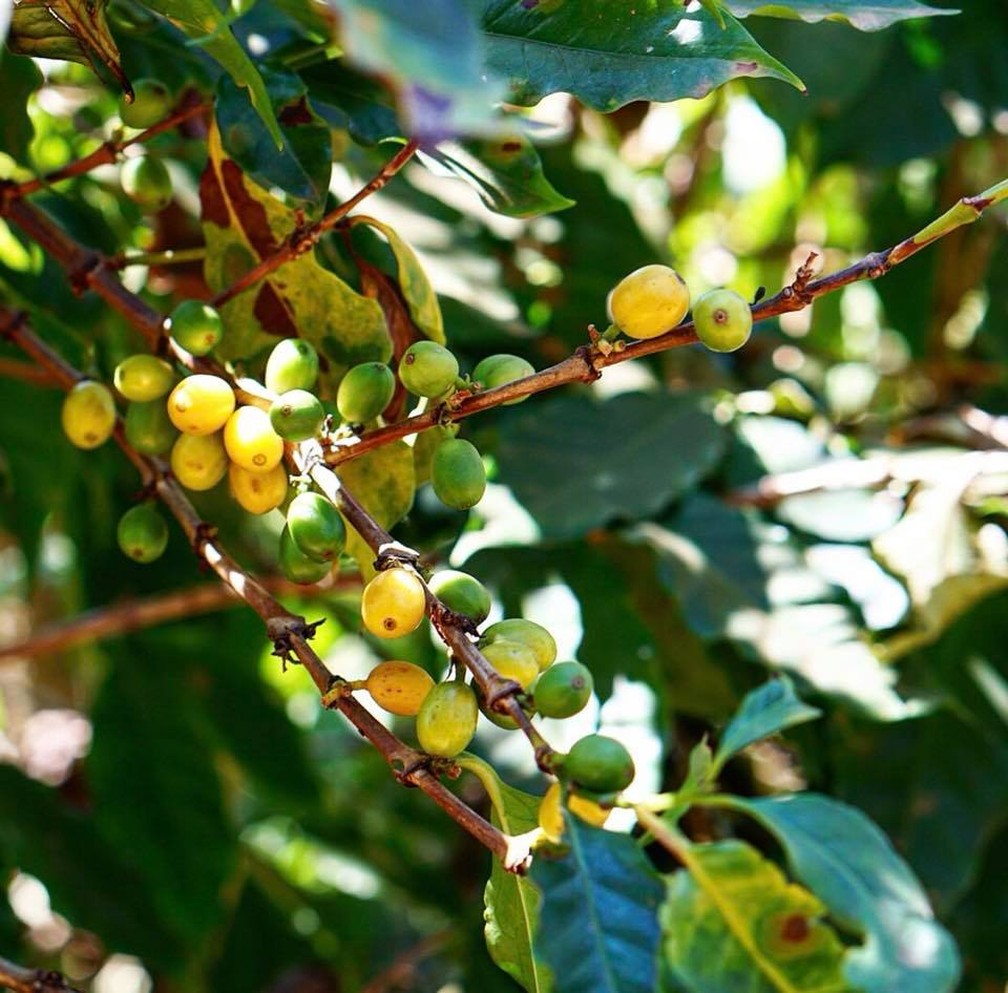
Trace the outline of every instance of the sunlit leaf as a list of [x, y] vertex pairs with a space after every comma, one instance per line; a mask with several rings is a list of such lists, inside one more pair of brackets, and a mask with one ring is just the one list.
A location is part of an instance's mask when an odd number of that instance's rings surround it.
[[879, 30], [904, 19], [958, 13], [952, 9], [941, 9], [911, 0], [801, 0], [723, 0], [726, 6], [738, 17], [757, 15], [802, 19], [811, 22], [826, 20], [844, 21], [862, 30]]

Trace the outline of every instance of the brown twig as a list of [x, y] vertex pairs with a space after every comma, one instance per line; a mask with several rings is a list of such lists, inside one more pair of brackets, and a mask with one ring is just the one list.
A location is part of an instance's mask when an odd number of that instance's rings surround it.
[[13, 993], [80, 993], [75, 987], [70, 986], [65, 977], [57, 971], [41, 969], [32, 969], [20, 966], [0, 956], [0, 988], [9, 990]]
[[0, 357], [0, 378], [14, 379], [42, 387], [54, 387], [58, 388], [59, 384], [49, 372], [35, 365]]
[[410, 140], [391, 158], [373, 178], [352, 196], [314, 224], [295, 230], [276, 253], [264, 259], [230, 286], [221, 291], [210, 300], [211, 305], [218, 308], [250, 289], [272, 272], [311, 249], [325, 233], [333, 228], [355, 207], [365, 199], [384, 187], [395, 174], [399, 172], [416, 152], [419, 143]]
[[359, 993], [387, 993], [391, 990], [411, 988], [415, 986], [415, 973], [418, 965], [438, 952], [448, 943], [452, 936], [452, 932], [446, 929], [427, 936], [417, 943], [396, 956], [388, 966], [377, 974], [360, 989]]

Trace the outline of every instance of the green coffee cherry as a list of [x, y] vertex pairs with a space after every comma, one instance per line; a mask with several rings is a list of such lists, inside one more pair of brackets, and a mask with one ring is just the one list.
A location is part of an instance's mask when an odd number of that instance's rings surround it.
[[201, 356], [208, 354], [222, 340], [224, 332], [223, 320], [217, 310], [208, 304], [195, 300], [185, 300], [175, 307], [166, 322], [165, 328], [178, 344], [194, 355]]
[[306, 492], [294, 497], [288, 509], [286, 519], [286, 530], [297, 549], [310, 559], [320, 562], [330, 562], [339, 556], [346, 543], [346, 528], [341, 516], [332, 503], [320, 494], [313, 492]]
[[280, 341], [273, 349], [267, 361], [264, 380], [266, 388], [280, 395], [294, 389], [312, 390], [316, 383], [319, 373], [319, 359], [316, 351], [309, 342], [298, 338], [288, 338]]
[[710, 291], [699, 298], [693, 307], [693, 319], [696, 332], [700, 341], [710, 349], [719, 352], [731, 352], [743, 346], [750, 336], [753, 322], [751, 309], [743, 297], [729, 289], [722, 288]]
[[126, 126], [137, 129], [146, 129], [161, 121], [173, 108], [173, 97], [167, 86], [159, 80], [151, 78], [139, 78], [132, 83], [134, 98], [131, 103], [127, 102], [124, 93], [119, 102], [119, 116]]
[[432, 398], [439, 397], [453, 387], [459, 374], [458, 362], [454, 355], [447, 349], [433, 341], [419, 341], [409, 347], [401, 358], [398, 369], [399, 378], [408, 391], [420, 397]]
[[126, 358], [116, 366], [113, 376], [114, 385], [121, 395], [130, 401], [143, 402], [156, 400], [168, 394], [174, 385], [176, 378], [174, 370], [169, 363], [151, 354], [134, 354]]
[[465, 440], [454, 438], [442, 442], [435, 451], [431, 461], [430, 478], [434, 492], [444, 504], [457, 510], [466, 510], [476, 505], [483, 496], [486, 485], [486, 471], [478, 451], [471, 443]]
[[[529, 376], [535, 372], [534, 367], [527, 361], [519, 356], [508, 354], [496, 354], [483, 359], [474, 369], [471, 378], [481, 384], [484, 389], [492, 389]], [[520, 402], [528, 397], [519, 397], [508, 401], [503, 405], [512, 405]]]
[[535, 656], [531, 649], [522, 643], [505, 640], [497, 640], [480, 649], [484, 656], [502, 678], [513, 680], [525, 690], [534, 681], [539, 672]]
[[269, 410], [270, 421], [274, 431], [287, 441], [298, 442], [317, 436], [322, 427], [326, 414], [321, 401], [313, 394], [306, 390], [295, 389], [283, 393], [271, 406]]
[[560, 764], [558, 771], [562, 777], [594, 793], [608, 793], [617, 792], [627, 787], [634, 778], [635, 770], [633, 760], [626, 748], [616, 740], [600, 734], [592, 734], [578, 740]]
[[341, 381], [337, 392], [336, 403], [337, 409], [343, 420], [351, 424], [359, 424], [373, 420], [386, 408], [394, 395], [395, 387], [395, 377], [391, 369], [383, 363], [369, 362], [357, 365], [348, 370]]
[[535, 656], [540, 673], [547, 668], [556, 660], [557, 648], [555, 641], [549, 631], [537, 623], [521, 618], [509, 618], [497, 622], [491, 625], [483, 632], [479, 644], [481, 648], [499, 640], [517, 641], [529, 647]]
[[171, 178], [166, 167], [161, 160], [149, 155], [129, 158], [123, 164], [120, 171], [120, 180], [123, 191], [143, 210], [149, 212], [156, 212], [162, 210], [171, 202], [173, 191]]
[[152, 562], [162, 555], [167, 545], [169, 534], [166, 522], [156, 508], [151, 503], [143, 503], [129, 509], [121, 517], [117, 527], [117, 540], [122, 552], [135, 561], [144, 564]]
[[165, 404], [162, 400], [130, 403], [126, 411], [124, 428], [126, 437], [132, 447], [143, 455], [160, 456], [167, 454], [179, 435], [179, 431], [172, 423]]
[[425, 697], [416, 718], [416, 732], [418, 741], [422, 749], [432, 755], [450, 758], [467, 748], [475, 733], [479, 711], [476, 696], [471, 687], [460, 681], [451, 681], [437, 684]]
[[279, 550], [279, 563], [281, 571], [286, 578], [292, 582], [303, 585], [316, 583], [328, 575], [332, 567], [332, 563], [313, 559], [304, 554], [293, 541], [289, 529], [285, 526], [281, 532]]
[[593, 692], [593, 680], [590, 670], [574, 660], [553, 665], [541, 674], [534, 686], [533, 691], [536, 711], [545, 717], [563, 719], [573, 716], [581, 711], [587, 704]]
[[429, 588], [449, 609], [470, 619], [478, 625], [488, 616], [492, 603], [489, 592], [478, 580], [464, 572], [453, 570], [442, 570], [431, 577], [428, 583]]

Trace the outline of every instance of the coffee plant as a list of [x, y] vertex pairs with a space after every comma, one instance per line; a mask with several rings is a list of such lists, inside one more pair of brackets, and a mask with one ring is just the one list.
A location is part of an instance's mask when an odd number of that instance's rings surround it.
[[1008, 602], [1008, 238], [1008, 14], [1000, 0], [978, 0], [959, 11], [911, 0], [595, 0], [0, 0], [0, 780], [0, 986], [21, 993], [502, 991], [538, 993], [993, 993], [1008, 977], [1008, 665], [1004, 618]]

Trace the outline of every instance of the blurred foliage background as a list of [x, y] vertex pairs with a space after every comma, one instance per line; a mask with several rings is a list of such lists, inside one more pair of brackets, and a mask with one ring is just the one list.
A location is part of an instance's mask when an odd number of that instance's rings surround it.
[[[994, 993], [1008, 974], [1008, 649], [1008, 381], [1008, 256], [1003, 209], [953, 233], [883, 278], [819, 299], [811, 309], [760, 325], [747, 348], [725, 357], [691, 346], [612, 368], [598, 381], [481, 414], [463, 426], [492, 469], [487, 497], [470, 514], [444, 510], [423, 485], [395, 534], [434, 562], [467, 569], [494, 591], [496, 616], [522, 613], [549, 626], [566, 654], [592, 667], [599, 701], [580, 719], [545, 727], [558, 748], [597, 726], [631, 745], [640, 769], [631, 796], [677, 787], [690, 749], [771, 672], [785, 671], [825, 717], [731, 761], [723, 781], [744, 796], [807, 786], [856, 805], [880, 824], [918, 875], [964, 957], [963, 991]], [[48, 626], [81, 614], [211, 583], [178, 532], [154, 569], [125, 562], [115, 543], [114, 522], [136, 492], [136, 475], [116, 450], [74, 451], [59, 432], [60, 393], [0, 369], [0, 647], [0, 727], [1, 950], [20, 961], [52, 965], [95, 993], [386, 990], [401, 979], [381, 972], [405, 953], [402, 989], [494, 992], [517, 988], [489, 959], [482, 940], [482, 892], [491, 859], [420, 794], [397, 786], [380, 757], [320, 701], [303, 672], [280, 666], [251, 612], [236, 605], [35, 655], [17, 647]], [[605, 294], [626, 271], [655, 260], [675, 265], [696, 296], [713, 285], [776, 292], [812, 252], [825, 273], [909, 236], [956, 201], [1008, 175], [1008, 12], [1000, 0], [975, 0], [961, 15], [909, 21], [867, 34], [846, 24], [747, 19], [752, 35], [806, 83], [806, 95], [775, 79], [735, 79], [699, 99], [629, 103], [607, 114], [560, 92], [532, 109], [543, 173], [485, 196], [517, 217], [493, 211], [458, 175], [493, 157], [492, 139], [423, 156], [362, 207], [410, 243], [439, 295], [448, 342], [466, 370], [490, 352], [517, 352], [541, 368], [565, 357], [606, 321]], [[350, 196], [389, 154], [374, 142], [397, 128], [389, 99], [368, 76], [308, 57], [320, 16], [314, 6], [260, 1], [230, 23], [237, 39], [271, 71], [301, 80], [334, 158], [331, 203]], [[115, 123], [117, 93], [82, 65], [4, 54], [0, 63], [0, 176], [54, 170], [92, 150]], [[198, 185], [207, 150], [195, 124], [151, 142], [169, 163], [177, 194], [169, 209], [147, 218], [120, 194], [112, 165], [34, 198], [77, 238], [111, 255], [200, 245]], [[34, 324], [82, 369], [105, 375], [140, 343], [121, 318], [91, 295], [75, 296], [65, 272], [0, 220], [0, 299], [31, 308]], [[217, 89], [218, 112], [255, 131], [245, 94], [150, 8], [115, 0], [108, 14], [128, 77], [161, 77], [177, 92]], [[439, 676], [446, 659], [425, 628], [401, 642], [380, 643], [361, 633], [353, 572], [324, 588], [283, 599], [323, 625], [317, 642], [332, 670], [356, 679], [382, 657], [412, 659]], [[258, 574], [274, 573], [277, 520], [252, 520], [216, 491], [196, 501], [241, 561]], [[124, 281], [164, 311], [181, 297], [208, 295], [201, 265], [125, 268]], [[483, 722], [475, 745], [514, 785], [543, 791], [526, 743]], [[393, 273], [390, 249], [370, 228], [320, 244], [321, 264], [354, 282], [356, 258]], [[280, 158], [230, 146], [229, 154], [312, 213], [325, 194], [302, 157], [303, 200]], [[698, 819], [690, 828], [700, 838], [746, 828]], [[480, 807], [480, 787], [464, 776], [456, 788]]]

